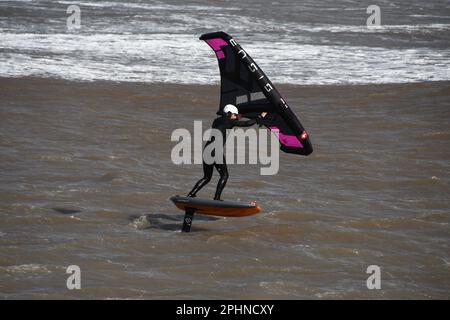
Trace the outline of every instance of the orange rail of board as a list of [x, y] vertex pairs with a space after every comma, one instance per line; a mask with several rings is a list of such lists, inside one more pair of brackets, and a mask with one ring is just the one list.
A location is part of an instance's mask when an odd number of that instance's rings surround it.
[[184, 210], [188, 208], [192, 208], [195, 209], [195, 212], [200, 214], [220, 216], [229, 217], [240, 217], [253, 215], [261, 212], [261, 207], [257, 206], [249, 208], [223, 208], [213, 207], [209, 206], [197, 205], [193, 208], [192, 204], [190, 205], [186, 203], [176, 203], [176, 205], [179, 209]]

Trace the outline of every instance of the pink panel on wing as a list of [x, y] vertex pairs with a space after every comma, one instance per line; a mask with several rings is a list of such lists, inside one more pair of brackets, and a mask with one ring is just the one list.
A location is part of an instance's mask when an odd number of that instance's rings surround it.
[[225, 56], [223, 52], [224, 51], [216, 51], [216, 55], [218, 59], [222, 59], [226, 57]]
[[213, 49], [215, 51], [221, 50], [219, 49], [221, 48], [219, 47], [228, 45], [226, 41], [220, 38], [217, 38], [213, 39], [206, 40], [206, 41]]
[[278, 138], [281, 143], [286, 146], [290, 147], [299, 148], [303, 148], [303, 146], [297, 138], [298, 137], [296, 137], [292, 135], [286, 135], [282, 133], [280, 133], [278, 127], [273, 126], [275, 127], [270, 127], [270, 129]]

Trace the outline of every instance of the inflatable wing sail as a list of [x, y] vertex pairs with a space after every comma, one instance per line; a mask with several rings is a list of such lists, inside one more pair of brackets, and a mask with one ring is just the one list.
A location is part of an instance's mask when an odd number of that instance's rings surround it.
[[223, 32], [215, 32], [202, 35], [199, 39], [205, 41], [214, 51], [218, 60], [221, 77], [221, 94], [218, 114], [223, 114], [223, 109], [226, 104], [233, 104], [237, 106], [241, 114], [248, 118], [256, 118], [262, 111], [269, 112], [267, 116], [261, 120], [262, 124], [272, 131], [278, 138], [280, 142], [280, 149], [285, 152], [308, 156], [313, 151], [308, 134], [288, 105], [264, 73], [253, 60], [232, 37]]

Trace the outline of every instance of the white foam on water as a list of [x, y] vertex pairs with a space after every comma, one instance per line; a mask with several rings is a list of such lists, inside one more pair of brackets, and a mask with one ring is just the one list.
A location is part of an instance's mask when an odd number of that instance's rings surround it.
[[151, 223], [146, 215], [143, 215], [133, 220], [130, 224], [133, 227], [140, 230], [141, 229], [146, 229], [150, 227], [151, 227]]
[[71, 5], [75, 5], [87, 7], [114, 8], [139, 9], [151, 10], [184, 11], [189, 10], [187, 11], [209, 10], [213, 9], [218, 10], [239, 10], [239, 8], [233, 7], [212, 6], [198, 5], [177, 4], [177, 5], [166, 4], [166, 3], [157, 1], [153, 3], [143, 3], [123, 2], [101, 1], [58, 1], [56, 2], [60, 4]]
[[25, 264], [21, 265], [16, 265], [4, 267], [0, 267], [6, 272], [15, 273], [51, 273], [51, 272], [45, 265], [35, 264]]
[[[191, 35], [156, 34], [144, 35], [101, 34], [95, 35], [67, 34], [43, 34], [23, 33], [19, 34], [4, 32], [0, 46], [0, 77], [21, 77], [26, 76], [49, 77], [85, 81], [104, 80], [134, 82], [204, 84], [218, 83], [220, 79], [216, 59], [213, 53], [204, 42]], [[305, 84], [345, 84], [396, 83], [450, 80], [450, 50], [428, 48], [396, 49], [356, 46], [306, 45], [300, 42], [262, 41], [240, 43], [256, 61], [274, 83]]]
[[361, 33], [381, 33], [402, 32], [407, 33], [420, 31], [422, 33], [429, 33], [437, 31], [450, 31], [450, 24], [427, 24], [405, 25], [389, 25], [371, 26], [369, 27], [365, 25], [335, 25], [331, 24], [307, 25], [297, 25], [293, 24], [288, 27], [304, 31], [315, 32], [329, 32], [336, 33], [340, 32]]

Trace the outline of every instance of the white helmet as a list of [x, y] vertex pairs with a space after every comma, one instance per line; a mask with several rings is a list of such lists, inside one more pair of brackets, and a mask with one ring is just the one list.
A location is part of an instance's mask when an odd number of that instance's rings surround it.
[[235, 106], [231, 104], [227, 104], [224, 108], [223, 110], [225, 114], [229, 112], [231, 112], [233, 114], [239, 114], [238, 108]]

